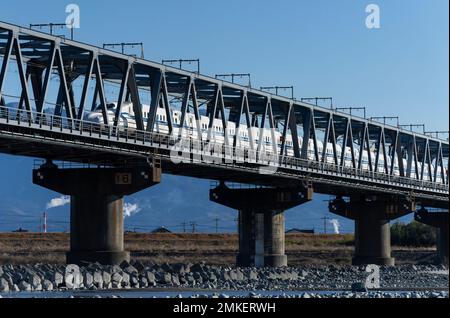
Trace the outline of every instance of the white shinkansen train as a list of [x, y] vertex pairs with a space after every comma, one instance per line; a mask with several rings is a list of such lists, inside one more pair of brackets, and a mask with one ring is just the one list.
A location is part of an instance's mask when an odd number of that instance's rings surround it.
[[[246, 149], [250, 148], [250, 132], [256, 145], [260, 145], [258, 140], [262, 139], [261, 150], [270, 155], [276, 150], [279, 155], [281, 151], [282, 135], [280, 131], [253, 127], [249, 130], [245, 124], [238, 131], [234, 122], [227, 122], [227, 134], [228, 142], [232, 146], [236, 132], [238, 133], [237, 146]], [[173, 110], [171, 114], [173, 122], [173, 135], [179, 135], [181, 130], [182, 137], [187, 138], [198, 139], [197, 124], [194, 114], [188, 112], [182, 129], [181, 121], [181, 111]], [[124, 101], [119, 122], [119, 128], [132, 130], [136, 130], [136, 125], [132, 103]], [[165, 108], [157, 108], [154, 132], [164, 134], [169, 134], [168, 120]], [[211, 136], [213, 142], [220, 144], [225, 143], [225, 133], [221, 119], [214, 119]], [[424, 180], [430, 180], [432, 176], [437, 175], [436, 183], [444, 183], [442, 176], [442, 170], [440, 165], [436, 168], [434, 159], [429, 170], [427, 163], [424, 168]], [[83, 117], [83, 122], [102, 125], [103, 121], [103, 114], [100, 105], [92, 112], [87, 112]], [[372, 164], [375, 165], [376, 152], [372, 149], [370, 151], [364, 150], [362, 154], [362, 170], [369, 170], [369, 152]], [[203, 141], [208, 138], [209, 118], [202, 112], [199, 123]], [[334, 153], [332, 143], [327, 143], [325, 153], [325, 163], [334, 164]], [[294, 156], [294, 149], [291, 135], [287, 134], [285, 142], [285, 156]], [[109, 103], [107, 107], [108, 121], [113, 124], [118, 103]], [[345, 147], [344, 162], [345, 167], [352, 167], [351, 147]], [[314, 161], [315, 157], [313, 140], [309, 139], [308, 160]], [[144, 128], [146, 125], [150, 110], [150, 105], [142, 105], [142, 112], [144, 119]], [[380, 156], [375, 171], [381, 173], [385, 171], [384, 157]], [[317, 141], [319, 160], [322, 161], [324, 145], [321, 141]], [[397, 156], [394, 158], [394, 176], [400, 176]], [[336, 145], [336, 154], [339, 161], [342, 155], [342, 149], [341, 145]], [[448, 177], [448, 159], [444, 159], [444, 176]], [[355, 145], [355, 161], [359, 162], [360, 148]], [[411, 175], [415, 176], [416, 167], [413, 159], [410, 169]], [[17, 110], [17, 103], [10, 103], [5, 106]], [[408, 160], [404, 157], [403, 164], [406, 170], [408, 166]], [[387, 159], [387, 167], [391, 168], [391, 155]], [[422, 163], [418, 163], [419, 176], [422, 172]], [[300, 149], [303, 143], [303, 138], [298, 137]], [[46, 115], [52, 114], [53, 110], [45, 110]]]

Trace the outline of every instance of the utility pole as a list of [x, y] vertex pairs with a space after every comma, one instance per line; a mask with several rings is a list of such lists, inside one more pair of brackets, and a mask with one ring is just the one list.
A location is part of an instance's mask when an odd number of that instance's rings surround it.
[[326, 216], [321, 218], [324, 222], [324, 234], [327, 234], [327, 222], [329, 219], [330, 218]]
[[181, 225], [182, 225], [183, 233], [186, 233], [186, 227], [187, 223], [186, 222], [182, 222]]
[[43, 233], [47, 233], [47, 214], [48, 213], [44, 212], [43, 217]]
[[214, 219], [215, 223], [215, 231], [217, 235], [218, 232], [218, 223], [220, 219], [218, 218], [216, 218]]
[[192, 233], [196, 233], [196, 229], [197, 223], [195, 222], [191, 222], [190, 224], [192, 227]]

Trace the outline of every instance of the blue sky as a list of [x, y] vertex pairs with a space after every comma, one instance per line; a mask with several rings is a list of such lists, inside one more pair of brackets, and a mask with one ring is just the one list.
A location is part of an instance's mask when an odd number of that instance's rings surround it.
[[[387, 1], [339, 0], [321, 0], [307, 1], [291, 0], [267, 1], [263, 0], [193, 1], [172, 0], [160, 1], [81, 1], [73, 1], [81, 8], [81, 28], [75, 31], [75, 40], [98, 45], [111, 42], [144, 42], [146, 58], [157, 61], [167, 58], [201, 58], [202, 72], [208, 75], [236, 72], [251, 73], [253, 86], [294, 85], [296, 97], [332, 96], [337, 107], [367, 107], [369, 116], [399, 116], [402, 124], [424, 123], [429, 130], [448, 130], [449, 92], [448, 0], [391, 0]], [[214, 230], [214, 218], [219, 217], [222, 230], [234, 230], [236, 212], [208, 202], [209, 182], [164, 175], [163, 184], [127, 198], [127, 202], [138, 205], [142, 211], [125, 220], [128, 228], [139, 225], [148, 228], [164, 225], [178, 231], [182, 222], [198, 222], [200, 230]], [[35, 230], [47, 201], [59, 195], [33, 185], [31, 181], [32, 160], [0, 155], [0, 171], [3, 176], [0, 186], [0, 230], [10, 230], [20, 226]], [[31, 1], [9, 2], [0, 13], [0, 21], [26, 26], [31, 23], [64, 22], [66, 17], [65, 8], [69, 1]], [[321, 217], [327, 215], [326, 196], [316, 196], [315, 201], [287, 212], [287, 227], [324, 229]], [[49, 210], [50, 229], [63, 230], [68, 228], [68, 206]], [[381, 11], [381, 28], [368, 30], [365, 25], [366, 6], [372, 3], [378, 4]], [[335, 217], [341, 221], [343, 231], [352, 231], [352, 222]], [[165, 199], [169, 197], [172, 203], [168, 206]]]

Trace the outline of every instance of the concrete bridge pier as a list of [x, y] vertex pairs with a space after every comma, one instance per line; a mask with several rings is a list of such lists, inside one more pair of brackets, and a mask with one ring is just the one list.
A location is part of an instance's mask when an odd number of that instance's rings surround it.
[[66, 256], [67, 263], [74, 264], [81, 264], [87, 262], [97, 262], [107, 265], [119, 264], [123, 261], [131, 259], [128, 251], [124, 251], [123, 208], [123, 197], [137, 192], [159, 183], [161, 172], [160, 166], [137, 168], [111, 169], [107, 168], [85, 169], [58, 169], [53, 163], [48, 163], [33, 171], [33, 183], [65, 195], [70, 195], [71, 200], [70, 207], [70, 250]]
[[352, 265], [370, 264], [394, 266], [396, 260], [391, 257], [390, 221], [410, 213], [415, 210], [415, 203], [409, 199], [392, 196], [375, 195], [373, 196], [351, 196], [349, 202], [343, 200], [342, 198], [338, 198], [330, 203], [329, 208], [332, 213], [355, 220], [355, 250]]
[[312, 199], [313, 192], [312, 187], [304, 188], [260, 188], [230, 189], [222, 182], [218, 187], [210, 191], [210, 200], [217, 203], [230, 207], [239, 211], [239, 221], [238, 225], [239, 237], [239, 251], [236, 260], [237, 266], [244, 267], [278, 267], [287, 266], [287, 257], [285, 254], [285, 226], [284, 211], [291, 208], [307, 202]]
[[429, 212], [423, 208], [415, 213], [415, 220], [428, 225], [434, 227], [438, 229], [437, 236], [437, 254], [439, 262], [443, 265], [448, 267], [449, 263], [449, 234], [448, 211], [433, 212]]

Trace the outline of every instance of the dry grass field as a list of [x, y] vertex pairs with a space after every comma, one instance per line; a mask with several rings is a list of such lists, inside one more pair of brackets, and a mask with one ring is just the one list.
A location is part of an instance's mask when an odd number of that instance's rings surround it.
[[[143, 234], [133, 233], [125, 235], [125, 249], [131, 252], [132, 259], [140, 260], [144, 262], [163, 263], [205, 262], [209, 264], [224, 265], [233, 265], [238, 246], [238, 239], [236, 234]], [[42, 234], [38, 233], [0, 233], [0, 264], [65, 263], [65, 253], [69, 248], [69, 234], [55, 233]], [[286, 238], [286, 251], [290, 265], [311, 264], [350, 264], [353, 250], [353, 235], [346, 235], [288, 234]], [[415, 248], [393, 247], [393, 256], [397, 258], [397, 263], [408, 263], [412, 264], [432, 262], [435, 252], [433, 248]]]

